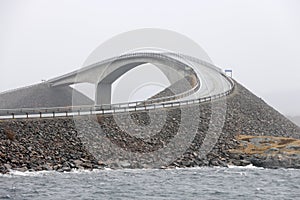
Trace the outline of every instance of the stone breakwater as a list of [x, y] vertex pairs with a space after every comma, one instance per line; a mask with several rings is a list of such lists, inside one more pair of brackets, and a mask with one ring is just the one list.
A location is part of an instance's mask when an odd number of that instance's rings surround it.
[[[244, 165], [252, 164], [256, 166], [271, 167], [299, 167], [299, 152], [295, 151], [291, 154], [286, 154], [280, 145], [275, 146], [278, 150], [271, 149], [272, 154], [262, 151], [251, 152], [248, 148], [261, 148], [261, 146], [251, 146], [256, 140], [252, 138], [269, 137], [272, 142], [277, 137], [300, 139], [300, 129], [298, 127], [242, 86], [236, 83], [235, 91], [226, 99], [226, 111], [222, 132], [210, 152], [204, 157], [198, 152], [211, 125], [212, 107], [211, 102], [178, 108], [167, 108], [160, 110], [130, 113], [131, 124], [116, 122], [114, 116], [107, 115], [90, 118], [86, 117], [70, 118], [27, 119], [17, 120], [0, 120], [0, 173], [6, 173], [11, 169], [23, 171], [54, 170], [61, 171], [69, 171], [73, 169], [92, 169], [108, 167], [113, 168], [145, 168], [150, 167], [152, 163], [128, 162], [121, 157], [117, 158], [120, 162], [109, 162], [109, 154], [99, 155], [98, 152], [103, 152], [100, 146], [95, 145], [92, 149], [89, 142], [99, 140], [100, 134], [108, 138], [111, 142], [127, 151], [145, 153], [160, 149], [174, 138], [181, 122], [181, 112], [185, 111], [193, 113], [192, 110], [199, 109], [200, 116], [195, 136], [184, 153], [162, 168], [177, 167]], [[159, 120], [162, 112], [166, 113], [166, 123], [162, 124], [162, 128], [153, 135], [152, 131], [148, 129], [148, 133], [151, 137], [140, 139], [140, 134], [147, 135], [147, 129], [129, 129], [134, 125], [145, 128], [150, 122], [150, 114]], [[219, 100], [214, 102], [215, 110], [222, 109], [222, 104], [218, 104]], [[95, 132], [94, 125], [101, 126], [102, 133]], [[126, 120], [124, 114], [119, 114], [117, 118], [122, 119]], [[246, 136], [253, 139], [245, 139]], [[299, 143], [293, 143], [294, 147]]]

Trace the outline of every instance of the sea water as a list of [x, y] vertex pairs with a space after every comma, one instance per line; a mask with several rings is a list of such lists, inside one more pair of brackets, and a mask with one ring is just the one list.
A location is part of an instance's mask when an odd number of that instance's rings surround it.
[[292, 169], [264, 169], [249, 166], [249, 167], [211, 168], [162, 169], [133, 169], [113, 170], [75, 171], [66, 173], [50, 172], [21, 172], [11, 171], [10, 174], [0, 175], [0, 199], [123, 199], [210, 199], [300, 199], [300, 170]]

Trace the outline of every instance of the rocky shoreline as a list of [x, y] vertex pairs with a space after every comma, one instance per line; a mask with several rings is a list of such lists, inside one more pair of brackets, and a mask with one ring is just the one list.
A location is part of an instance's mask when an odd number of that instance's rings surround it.
[[231, 156], [241, 157], [253, 165], [258, 167], [271, 168], [291, 168], [300, 169], [300, 140], [298, 139], [282, 137], [261, 136], [238, 135], [237, 140], [239, 141], [239, 145], [237, 148], [230, 150]]
[[[56, 120], [52, 119], [53, 124], [48, 122], [50, 119], [35, 121], [14, 121], [13, 125], [20, 126], [23, 131], [32, 130], [34, 133], [26, 136], [21, 134], [15, 134], [7, 130], [3, 131], [6, 135], [1, 135], [0, 159], [1, 163], [0, 168], [0, 173], [7, 173], [11, 170], [15, 170], [23, 172], [28, 171], [55, 170], [59, 172], [68, 172], [75, 169], [83, 169], [88, 170], [110, 168], [114, 169], [127, 168], [144, 168], [144, 166], [133, 166], [125, 162], [115, 163], [106, 163], [95, 158], [86, 148], [80, 140], [76, 131], [73, 127], [65, 126], [69, 123], [72, 124], [72, 119], [60, 119], [63, 123], [64, 127], [58, 127]], [[228, 167], [229, 165], [246, 166], [251, 164], [256, 167], [273, 168], [291, 168], [300, 169], [300, 139], [280, 137], [261, 136], [237, 135], [231, 142], [226, 144], [218, 143], [212, 151], [208, 154], [206, 158], [200, 158], [197, 152], [190, 149], [181, 157], [167, 166], [159, 167], [163, 169], [171, 168], [200, 167], [206, 166], [211, 167], [215, 166]], [[44, 127], [48, 125], [52, 133], [42, 132], [34, 132], [37, 127]], [[64, 133], [60, 134], [61, 129]]]
[[[182, 121], [181, 116], [183, 112], [193, 113], [197, 109], [200, 114], [195, 135], [188, 148], [179, 156], [167, 165], [155, 166], [161, 168], [209, 166], [220, 166], [225, 167], [229, 165], [245, 166], [251, 164], [258, 167], [275, 168], [300, 168], [300, 145], [299, 138], [300, 128], [291, 122], [241, 85], [236, 84], [234, 92], [226, 98], [226, 113], [223, 120], [222, 130], [211, 150], [203, 157], [199, 150], [204, 143], [206, 135], [211, 125], [212, 109], [212, 102], [178, 108], [167, 108], [160, 110], [130, 113], [131, 124], [125, 123], [124, 127], [117, 123], [114, 116], [104, 115], [91, 118], [83, 117], [74, 118], [70, 117], [35, 119], [0, 120], [0, 173], [8, 173], [10, 169], [21, 171], [55, 170], [60, 172], [69, 171], [73, 169], [102, 169], [106, 167], [115, 169], [122, 168], [152, 168], [151, 163], [129, 162], [121, 157], [115, 159], [119, 161], [109, 161], [109, 154], [97, 156], [97, 151], [104, 152], [99, 146], [94, 146], [91, 150], [89, 142], [98, 141], [103, 135], [113, 143], [129, 152], [137, 152], [141, 154], [161, 149], [174, 138]], [[161, 122], [164, 116], [167, 123], [162, 124], [162, 129], [155, 134], [150, 130], [145, 129], [141, 130], [136, 128], [130, 129], [134, 125], [145, 128], [150, 122], [149, 115]], [[214, 102], [214, 110], [221, 110], [224, 106], [217, 101]], [[139, 139], [142, 133], [154, 136], [143, 140]], [[101, 127], [102, 133], [95, 132], [93, 126], [96, 125]], [[121, 114], [117, 116], [121, 121], [129, 117]], [[129, 136], [124, 129], [131, 131]], [[183, 132], [189, 130], [183, 128]]]

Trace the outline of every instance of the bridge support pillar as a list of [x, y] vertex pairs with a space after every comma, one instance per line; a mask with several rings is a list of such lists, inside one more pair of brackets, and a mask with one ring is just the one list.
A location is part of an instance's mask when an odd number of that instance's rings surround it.
[[95, 103], [96, 105], [107, 104], [111, 104], [111, 97], [112, 83], [103, 83], [101, 82], [96, 85], [96, 90]]

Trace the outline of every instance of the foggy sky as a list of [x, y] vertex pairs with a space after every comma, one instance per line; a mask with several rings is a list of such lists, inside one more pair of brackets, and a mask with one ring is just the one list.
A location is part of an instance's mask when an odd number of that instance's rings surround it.
[[122, 1], [52, 0], [47, 1], [39, 0], [33, 1], [0, 0], [0, 92], [11, 89], [39, 82], [43, 79], [48, 79], [80, 68], [90, 53], [103, 42], [117, 34], [139, 28], [159, 28], [172, 30], [185, 35], [199, 44], [208, 54], [215, 64], [223, 69], [228, 68], [233, 69], [233, 77], [253, 92], [284, 114], [293, 115], [300, 115], [300, 41], [299, 37], [300, 33], [300, 1], [252, 1], [197, 1], [153, 0], [149, 1], [131, 0]]

